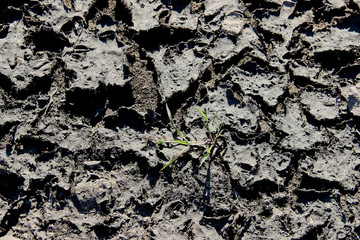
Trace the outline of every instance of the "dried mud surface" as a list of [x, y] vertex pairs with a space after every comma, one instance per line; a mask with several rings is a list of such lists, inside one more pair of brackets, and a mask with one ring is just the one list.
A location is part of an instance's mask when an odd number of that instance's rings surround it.
[[[360, 94], [360, 0], [238, 0], [216, 1], [188, 0], [0, 0], [0, 237], [7, 239], [322, 239], [360, 239], [360, 148], [359, 144]], [[214, 157], [199, 168], [201, 150], [196, 149], [185, 154], [163, 172], [159, 171], [166, 162], [165, 156], [156, 151], [153, 139], [159, 136], [172, 136], [165, 108], [166, 101], [174, 114], [175, 121], [190, 137], [201, 141], [206, 135], [195, 107], [206, 108], [210, 115], [216, 114], [225, 126]], [[167, 152], [173, 156], [179, 150], [170, 147]]]

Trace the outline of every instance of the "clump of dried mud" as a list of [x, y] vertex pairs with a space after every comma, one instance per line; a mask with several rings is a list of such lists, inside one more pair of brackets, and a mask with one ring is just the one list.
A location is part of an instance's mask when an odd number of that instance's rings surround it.
[[[360, 2], [356, 0], [267, 0], [255, 1], [151, 0], [62, 0], [0, 0], [0, 235], [10, 239], [307, 239], [360, 239], [359, 171], [360, 63], [359, 53], [360, 33]], [[217, 113], [224, 125], [221, 146], [212, 160], [199, 169], [200, 149], [186, 154], [164, 172], [158, 172], [167, 160], [155, 150], [152, 138], [170, 133], [164, 102], [170, 106], [176, 121], [188, 135], [198, 139], [205, 135], [200, 116], [194, 111], [195, 106], [208, 109], [210, 115]]]

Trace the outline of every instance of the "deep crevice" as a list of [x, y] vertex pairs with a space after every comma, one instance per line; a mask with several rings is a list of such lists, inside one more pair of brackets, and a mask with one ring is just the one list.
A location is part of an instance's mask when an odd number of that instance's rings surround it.
[[116, 2], [115, 15], [115, 19], [119, 21], [121, 21], [129, 26], [133, 26], [132, 18], [132, 14], [129, 8], [123, 0], [117, 0]]
[[146, 31], [141, 31], [133, 36], [133, 40], [139, 44], [139, 45], [147, 50], [154, 50], [158, 49], [162, 45], [174, 45], [181, 42], [186, 41], [195, 37], [195, 31], [183, 28], [173, 28], [162, 26], [156, 27]]
[[141, 132], [143, 132], [150, 127], [145, 125], [144, 117], [142, 116], [136, 111], [132, 109], [128, 108], [122, 107], [115, 114], [107, 116], [105, 116], [103, 120], [105, 124], [105, 127], [110, 129], [123, 128], [127, 126]]
[[33, 50], [38, 51], [45, 51], [56, 52], [58, 53], [62, 51], [65, 47], [69, 47], [70, 46], [70, 42], [69, 41], [64, 35], [60, 33], [56, 33], [52, 28], [42, 26], [38, 29], [36, 31], [32, 31], [29, 35], [25, 37], [25, 41], [29, 44], [30, 43], [34, 44], [35, 49]]

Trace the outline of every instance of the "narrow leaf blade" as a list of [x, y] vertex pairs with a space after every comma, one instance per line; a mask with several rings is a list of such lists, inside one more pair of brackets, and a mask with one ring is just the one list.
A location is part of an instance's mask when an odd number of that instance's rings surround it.
[[178, 140], [174, 139], [172, 140], [164, 140], [160, 141], [159, 140], [160, 144], [166, 143], [175, 144], [190, 145], [190, 142], [182, 140]]
[[207, 116], [203, 111], [198, 108], [196, 108], [200, 113], [202, 115], [206, 122], [210, 121], [209, 120]]
[[187, 147], [183, 149], [170, 159], [171, 160], [167, 162], [167, 164], [159, 171], [162, 171], [170, 165], [181, 156], [190, 149], [190, 146]]
[[170, 121], [170, 123], [172, 127], [177, 133], [181, 138], [181, 139], [185, 139], [182, 133], [181, 132], [176, 126], [173, 120], [171, 112], [166, 102], [166, 108], [168, 117]]
[[207, 152], [206, 153], [201, 160], [199, 168], [200, 167], [202, 166], [202, 165], [206, 160], [209, 156], [209, 154], [211, 153]]
[[223, 125], [223, 123], [222, 123], [220, 124], [219, 124], [217, 129], [216, 138], [219, 136]]
[[160, 145], [166, 142], [164, 141], [166, 140], [159, 140], [156, 144], [156, 146]]
[[172, 142], [177, 143], [179, 144], [189, 146], [193, 144], [189, 141], [183, 140], [172, 140]]
[[172, 115], [170, 110], [166, 102], [166, 108], [168, 117], [171, 123], [172, 121], [173, 123]]
[[211, 149], [211, 147], [209, 147], [209, 145], [206, 146], [207, 148], [206, 147], [207, 153], [210, 153]]
[[210, 123], [214, 122], [215, 119], [217, 119], [217, 114], [216, 114], [210, 119]]

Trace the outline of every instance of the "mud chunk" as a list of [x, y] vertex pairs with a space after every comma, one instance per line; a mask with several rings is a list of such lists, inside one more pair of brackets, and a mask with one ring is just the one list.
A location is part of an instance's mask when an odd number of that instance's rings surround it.
[[84, 129], [79, 131], [70, 133], [64, 138], [66, 139], [59, 139], [59, 146], [70, 151], [73, 152], [89, 149], [91, 145], [91, 134], [88, 130]]
[[151, 57], [153, 58], [155, 67], [159, 77], [160, 85], [160, 90], [164, 98], [169, 98], [175, 93], [179, 92], [184, 91], [189, 87], [190, 81], [194, 80], [198, 78], [202, 70], [206, 68], [210, 64], [209, 60], [201, 58], [195, 55], [193, 49], [186, 48], [181, 51], [169, 51], [163, 47], [158, 51], [151, 53]]
[[325, 137], [324, 129], [316, 127], [304, 121], [301, 109], [298, 103], [290, 101], [285, 101], [286, 113], [280, 114], [276, 117], [276, 127], [288, 135], [283, 139], [282, 144], [283, 147], [289, 149], [310, 149], [314, 144], [328, 141], [326, 135]]
[[[335, 141], [325, 149], [327, 151], [319, 151], [312, 157], [309, 156], [300, 162], [301, 171], [305, 173], [312, 178], [316, 178], [328, 183], [328, 189], [335, 184], [338, 184], [345, 189], [352, 190], [357, 187], [360, 176], [358, 169], [360, 165], [360, 161], [358, 157], [359, 147], [357, 137], [354, 133], [354, 128], [351, 126], [345, 126], [344, 129], [339, 130], [335, 129], [329, 129], [333, 135]], [[310, 182], [309, 188], [312, 186], [316, 186], [316, 184]]]
[[330, 76], [324, 75], [321, 71], [320, 67], [315, 67], [307, 66], [294, 62], [291, 65], [290, 70], [293, 77], [295, 83], [300, 86], [305, 86], [309, 84], [314, 85], [321, 86], [323, 86], [336, 85], [334, 84], [336, 80], [332, 75]]
[[173, 11], [170, 16], [168, 22], [169, 25], [186, 29], [192, 30], [196, 30], [198, 22], [199, 15], [194, 12], [192, 12], [192, 4], [188, 4], [185, 8], [180, 11]]
[[23, 34], [22, 26], [21, 22], [17, 27], [10, 25], [9, 33], [6, 39], [0, 39], [0, 53], [2, 57], [0, 60], [0, 75], [4, 75], [11, 81], [6, 88], [10, 91], [12, 87], [18, 93], [19, 97], [24, 98], [28, 95], [38, 92], [46, 92], [50, 87], [52, 80], [50, 76], [55, 66], [55, 60], [49, 57], [48, 53], [44, 53], [33, 54], [31, 50], [25, 49], [22, 44], [22, 39], [19, 39], [19, 34]]
[[301, 103], [305, 105], [308, 109], [310, 114], [316, 118], [314, 119], [321, 120], [334, 120], [339, 118], [346, 108], [344, 109], [345, 105], [338, 99], [334, 96], [327, 93], [318, 92], [314, 91], [305, 91], [300, 95]]
[[[173, 240], [180, 239], [187, 239], [184, 229], [192, 234], [197, 235], [201, 235], [208, 239], [213, 239], [218, 240], [223, 239], [212, 226], [200, 224], [200, 222], [203, 217], [203, 215], [194, 210], [193, 206], [187, 211], [183, 214], [176, 218], [170, 219], [166, 215], [166, 211], [172, 211], [172, 205], [176, 205], [176, 202], [169, 202], [171, 203], [164, 204], [156, 218], [166, 219], [166, 221], [159, 221], [158, 227], [153, 230], [155, 236], [160, 239], [168, 239], [168, 236], [173, 236], [169, 239]], [[181, 229], [181, 231], [178, 230]]]
[[240, 34], [243, 28], [245, 23], [243, 15], [239, 11], [236, 11], [229, 13], [225, 18], [222, 24], [222, 30], [229, 34], [238, 35]]
[[[334, 221], [334, 228], [323, 230], [326, 230], [321, 233], [328, 238], [338, 238], [339, 234], [343, 234], [343, 230], [345, 225], [341, 220], [340, 206], [334, 202], [335, 199], [328, 198], [329, 200], [325, 202], [318, 200], [308, 202], [301, 198], [294, 208], [301, 209], [300, 212], [293, 209], [286, 214], [283, 213], [282, 209], [276, 208], [272, 208], [272, 216], [262, 220], [258, 213], [254, 213], [254, 217], [250, 223], [249, 229], [243, 236], [247, 239], [252, 239], [260, 237], [264, 237], [265, 238], [270, 235], [277, 239], [287, 238], [291, 237], [297, 239], [306, 238], [313, 235], [314, 229], [321, 228], [329, 221]], [[288, 231], [284, 231], [284, 225], [287, 228], [291, 228], [293, 232], [289, 233]]]
[[228, 12], [232, 9], [236, 8], [239, 4], [238, 1], [232, 0], [230, 1], [225, 2], [219, 1], [206, 1], [205, 3], [205, 7], [204, 16], [210, 18], [218, 17], [221, 18], [224, 14], [224, 12]]
[[254, 72], [246, 71], [237, 67], [233, 67], [231, 73], [231, 77], [233, 82], [239, 85], [242, 90], [247, 94], [259, 96], [264, 100], [264, 102], [270, 106], [275, 106], [278, 102], [279, 97], [284, 94], [285, 88], [287, 84], [287, 80], [286, 76], [272, 73], [258, 72], [259, 73]]
[[247, 190], [264, 191], [276, 191], [275, 186], [280, 186], [284, 185], [285, 177], [284, 179], [284, 174], [290, 163], [293, 156], [289, 153], [276, 153], [269, 144], [265, 143], [256, 145], [250, 143], [246, 145], [242, 145], [234, 141], [228, 142], [228, 148], [224, 157], [229, 166], [232, 179], [238, 181], [239, 185]]
[[[221, 86], [213, 91], [209, 92], [209, 102], [204, 104], [200, 106], [201, 109], [206, 110], [208, 115], [212, 116], [216, 115], [220, 123], [221, 122], [225, 125], [230, 127], [242, 135], [251, 135], [256, 133], [259, 127], [258, 118], [260, 111], [258, 107], [252, 102], [246, 98], [243, 99], [243, 103], [238, 102], [230, 96], [227, 95], [227, 90], [225, 86]], [[193, 111], [189, 111], [188, 118], [185, 120], [190, 124], [195, 121], [199, 120], [199, 116], [197, 112]], [[234, 102], [234, 104], [228, 105], [229, 102]]]
[[325, 153], [320, 153], [316, 154], [315, 158], [308, 157], [300, 164], [303, 172], [305, 172], [310, 176], [317, 178], [322, 179], [326, 181], [339, 183], [343, 187], [348, 190], [352, 190], [356, 187], [359, 180], [360, 176], [357, 170], [360, 162], [357, 156], [353, 154], [352, 150], [344, 149], [332, 149]]
[[310, 43], [313, 50], [313, 55], [316, 62], [322, 63], [323, 67], [327, 69], [338, 68], [352, 62], [357, 58], [358, 46], [354, 46], [354, 42], [358, 42], [360, 38], [360, 34], [357, 32], [348, 31], [344, 29], [335, 28], [331, 28], [328, 32], [323, 31], [319, 31], [315, 33], [311, 37], [304, 34], [301, 35], [302, 39], [307, 42]]
[[66, 63], [67, 67], [75, 72], [75, 76], [70, 83], [70, 87], [76, 87], [84, 89], [95, 89], [99, 86], [99, 82], [108, 85], [112, 85], [123, 86], [130, 79], [125, 79], [124, 75], [124, 54], [123, 49], [117, 47], [116, 40], [104, 42], [96, 38], [91, 33], [85, 33], [74, 48], [67, 48], [64, 58], [63, 58]]
[[329, 3], [335, 8], [339, 8], [346, 7], [346, 1], [342, 0], [328, 0]]
[[[204, 50], [208, 52], [210, 56], [214, 58], [216, 63], [218, 62], [221, 64], [242, 53], [242, 51], [251, 52], [251, 55], [264, 59], [265, 57], [261, 49], [262, 47], [255, 29], [250, 25], [241, 23], [238, 30], [240, 31], [239, 34], [232, 33], [230, 29], [222, 29], [225, 34], [222, 34], [218, 37], [214, 37], [211, 42], [207, 41], [210, 39], [202, 39], [203, 43], [210, 44]], [[201, 48], [198, 45], [197, 48]], [[252, 49], [253, 51], [249, 50]]]
[[225, 159], [228, 163], [230, 167], [231, 177], [236, 180], [244, 179], [246, 179], [242, 177], [243, 173], [241, 172], [250, 172], [250, 171], [255, 169], [258, 163], [257, 159], [257, 155], [255, 151], [255, 149], [252, 149], [248, 147], [240, 146], [234, 142], [230, 142], [230, 143], [225, 156], [224, 157]]
[[347, 102], [349, 111], [355, 116], [359, 117], [360, 115], [360, 83], [355, 84], [357, 85], [352, 86], [350, 85], [346, 87], [341, 88], [341, 93], [344, 98], [345, 96], [345, 98]]
[[226, 37], [221, 37], [217, 39], [214, 41], [213, 46], [209, 51], [210, 56], [211, 56], [216, 59], [223, 60], [227, 59], [232, 56], [236, 47], [236, 45], [230, 38]]
[[84, 180], [77, 184], [75, 188], [75, 193], [77, 197], [82, 208], [87, 212], [92, 211], [97, 211], [101, 210], [101, 206], [106, 211], [107, 204], [110, 204], [112, 200], [111, 195], [112, 183], [103, 179], [89, 180], [84, 179]]
[[89, 9], [94, 2], [95, 1], [91, 1], [65, 0], [60, 3], [53, 0], [46, 1], [42, 1], [41, 3], [34, 1], [33, 2], [35, 6], [26, 7], [25, 14], [25, 19], [29, 25], [44, 26], [51, 27], [54, 31], [58, 33], [61, 29], [61, 27], [73, 17], [78, 18], [82, 18]]
[[[160, 3], [156, 1], [144, 1], [146, 2], [131, 1], [131, 9], [133, 28], [138, 31], [147, 31], [155, 27], [159, 26], [159, 17], [161, 13], [161, 11], [156, 11], [156, 9], [158, 9]], [[160, 5], [160, 9], [161, 7], [163, 5]]]

